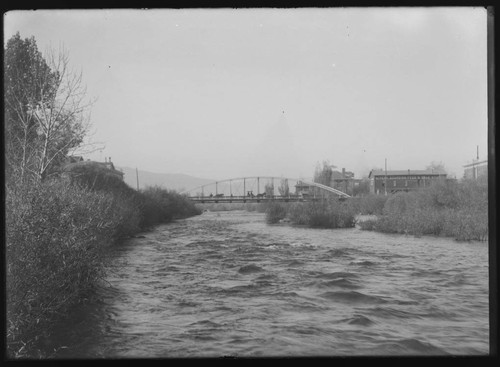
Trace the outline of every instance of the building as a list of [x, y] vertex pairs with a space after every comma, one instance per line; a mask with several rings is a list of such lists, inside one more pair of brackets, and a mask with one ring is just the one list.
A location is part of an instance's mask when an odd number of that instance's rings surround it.
[[447, 174], [445, 172], [432, 170], [394, 170], [390, 171], [378, 170], [372, 170], [369, 175], [370, 185], [370, 193], [377, 194], [388, 194], [403, 191], [407, 192], [431, 185], [433, 181], [441, 179], [446, 179]]
[[83, 157], [81, 156], [67, 156], [66, 160], [66, 164], [68, 164], [80, 162], [84, 161]]
[[354, 185], [355, 185], [354, 173], [350, 171], [346, 171], [345, 168], [342, 168], [342, 172], [338, 171], [333, 171], [330, 186], [349, 195], [353, 194]]
[[474, 160], [473, 161], [473, 162], [469, 164], [463, 166], [464, 168], [464, 178], [467, 179], [477, 179], [481, 177], [487, 177], [488, 175], [488, 161], [486, 160], [479, 160], [479, 158]]
[[[354, 172], [346, 171], [344, 167], [341, 171], [332, 171], [330, 181], [327, 186], [343, 192], [352, 196], [355, 185], [358, 185], [360, 180], [354, 180]], [[307, 185], [300, 181], [295, 185], [296, 195], [305, 196], [317, 196], [322, 192], [315, 186]]]
[[299, 180], [295, 186], [295, 195], [297, 195], [301, 197], [315, 196], [316, 192], [316, 187], [306, 184]]
[[105, 158], [105, 162], [98, 162], [89, 160], [85, 161], [83, 157], [77, 156], [67, 156], [67, 162], [64, 168], [65, 172], [69, 172], [76, 166], [86, 166], [101, 167], [107, 169], [109, 173], [115, 176], [123, 181], [124, 177], [124, 173], [119, 170], [117, 170], [111, 160], [111, 157]]

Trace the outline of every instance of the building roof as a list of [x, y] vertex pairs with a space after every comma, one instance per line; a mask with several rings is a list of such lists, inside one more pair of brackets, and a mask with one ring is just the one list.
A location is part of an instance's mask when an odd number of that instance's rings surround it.
[[344, 175], [342, 172], [338, 171], [333, 171], [332, 174], [332, 179], [336, 180], [345, 179], [349, 179], [354, 177], [354, 173], [350, 171], [344, 171]]
[[482, 165], [487, 164], [488, 160], [483, 160], [481, 161], [475, 161], [472, 163], [467, 164], [462, 167], [469, 167], [478, 166]]
[[84, 161], [83, 157], [81, 156], [67, 156], [66, 159], [68, 163], [72, 163]]
[[110, 170], [112, 173], [124, 176], [123, 172], [114, 168], [114, 165], [110, 162], [104, 162], [106, 163], [87, 160], [88, 161], [81, 161], [69, 163], [65, 165], [65, 169], [68, 169], [75, 166], [88, 166], [86, 165], [93, 166], [98, 166]]
[[369, 177], [376, 176], [397, 176], [420, 175], [445, 175], [447, 174], [443, 171], [433, 170], [389, 170], [387, 171], [383, 170], [372, 170], [369, 175]]

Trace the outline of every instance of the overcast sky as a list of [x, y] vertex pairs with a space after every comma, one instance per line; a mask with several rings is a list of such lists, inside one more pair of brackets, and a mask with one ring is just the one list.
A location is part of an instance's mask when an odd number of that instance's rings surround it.
[[4, 43], [19, 30], [22, 38], [34, 36], [41, 51], [63, 45], [68, 50], [72, 67], [82, 71], [88, 95], [98, 99], [92, 108], [93, 140], [105, 143], [105, 150], [84, 157], [104, 161], [104, 157], [111, 157], [115, 165], [162, 173], [183, 173], [199, 177], [218, 179], [260, 175], [311, 177], [317, 163], [326, 160], [338, 167], [354, 171], [357, 177], [366, 176], [373, 167], [383, 168], [386, 157], [388, 169], [423, 169], [433, 161], [442, 162], [452, 176], [463, 177], [463, 165], [475, 158], [478, 145], [481, 159], [487, 156], [487, 105], [486, 10], [482, 8], [334, 8], [330, 9], [285, 9], [83, 10], [14, 11], [4, 15]]

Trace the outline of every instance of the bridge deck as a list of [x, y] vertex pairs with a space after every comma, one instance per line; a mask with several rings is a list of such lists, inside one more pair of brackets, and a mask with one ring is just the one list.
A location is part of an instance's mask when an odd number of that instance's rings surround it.
[[266, 197], [236, 196], [223, 196], [219, 197], [213, 196], [214, 197], [206, 196], [193, 196], [191, 197], [187, 197], [191, 200], [198, 203], [239, 203], [266, 202], [270, 201], [281, 202], [299, 202], [316, 201], [322, 199], [319, 197], [309, 197], [289, 196], [285, 197], [281, 196]]

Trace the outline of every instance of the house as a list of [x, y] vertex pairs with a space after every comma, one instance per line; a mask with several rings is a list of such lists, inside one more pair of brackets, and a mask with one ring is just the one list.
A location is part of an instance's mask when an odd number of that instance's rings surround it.
[[301, 197], [313, 196], [316, 192], [314, 186], [306, 184], [299, 180], [295, 186], [295, 194]]
[[80, 162], [84, 160], [82, 156], [67, 156], [66, 161], [67, 164]]
[[[328, 186], [343, 192], [349, 195], [352, 195], [355, 185], [359, 183], [360, 180], [354, 180], [354, 172], [347, 171], [342, 167], [342, 172], [338, 171], [332, 171], [331, 177]], [[296, 190], [296, 194], [302, 196], [314, 196], [319, 195], [321, 191], [315, 186], [305, 184], [299, 180], [295, 186]]]
[[446, 179], [447, 174], [443, 171], [429, 170], [393, 170], [389, 171], [379, 170], [372, 170], [369, 175], [370, 185], [370, 193], [379, 194], [387, 194], [402, 191], [406, 192], [429, 186], [435, 181], [441, 179]]
[[85, 161], [82, 157], [72, 156], [68, 156], [67, 162], [65, 166], [64, 165], [64, 170], [67, 174], [73, 167], [78, 166], [88, 166], [101, 167], [107, 169], [109, 173], [115, 176], [123, 181], [124, 177], [124, 173], [119, 170], [117, 170], [112, 162], [110, 156], [109, 159], [105, 156], [105, 162], [98, 162], [89, 160]]
[[464, 165], [464, 178], [467, 179], [477, 179], [481, 177], [487, 177], [488, 175], [488, 161], [486, 160], [479, 160], [479, 158], [474, 160], [473, 161], [473, 162], [469, 164]]
[[338, 171], [333, 171], [332, 174], [331, 182], [329, 186], [345, 193], [352, 195], [355, 184], [354, 173], [350, 171], [346, 171], [345, 168], [342, 168], [342, 172]]

